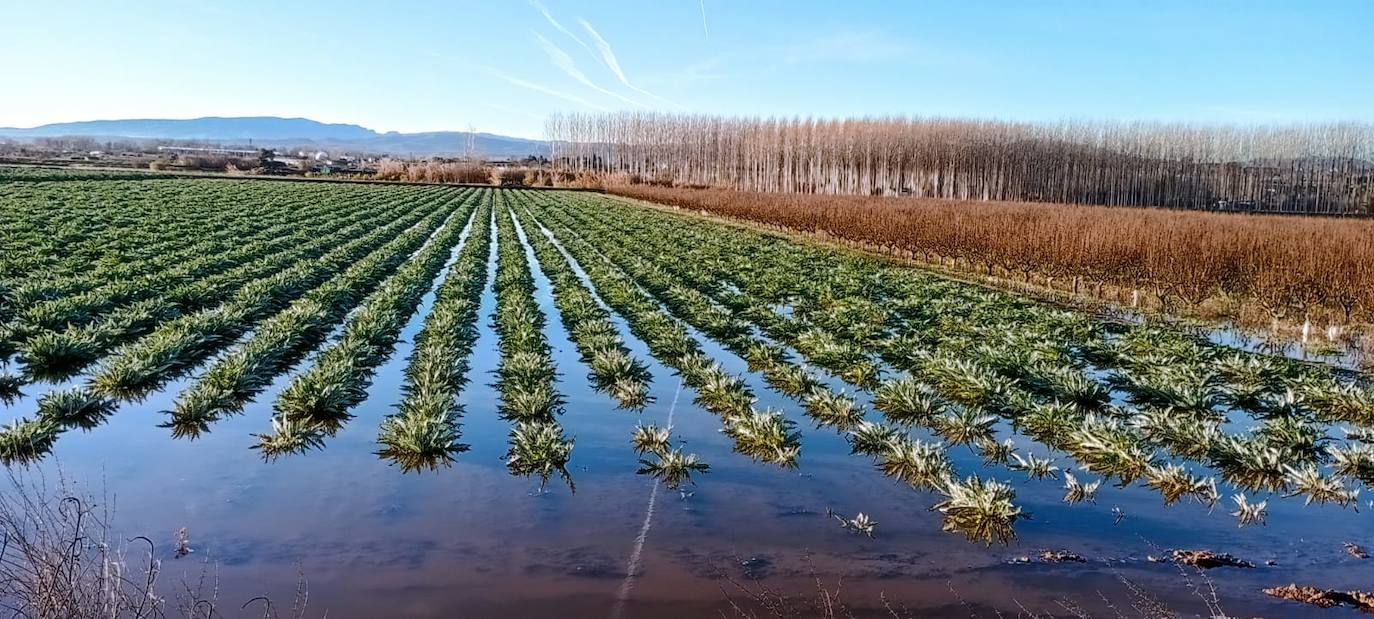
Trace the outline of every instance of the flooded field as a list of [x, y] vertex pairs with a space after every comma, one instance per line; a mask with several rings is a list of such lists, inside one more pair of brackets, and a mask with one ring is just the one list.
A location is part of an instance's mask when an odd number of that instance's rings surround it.
[[[1261, 589], [1294, 583], [1341, 590], [1368, 588], [1374, 566], [1345, 546], [1373, 546], [1361, 487], [1374, 479], [1370, 386], [1314, 366], [1233, 351], [1162, 329], [1118, 326], [860, 256], [688, 218], [592, 193], [273, 183], [260, 181], [90, 179], [3, 182], [6, 379], [14, 388], [0, 413], [0, 454], [20, 480], [69, 478], [113, 503], [118, 536], [153, 539], [166, 593], [210, 570], [225, 614], [262, 594], [288, 607], [300, 580], [308, 582], [310, 616], [664, 617], [814, 615], [827, 597], [855, 616], [1142, 615], [1353, 616], [1267, 597]], [[262, 224], [226, 217], [222, 234], [187, 238], [195, 218], [152, 225], [160, 204], [217, 204], [248, 203]], [[1229, 553], [1246, 565], [1200, 570], [1172, 560], [1175, 549]], [[681, 483], [637, 471], [667, 464], [674, 453], [708, 464]], [[667, 444], [637, 450], [631, 434], [647, 425], [671, 430]], [[176, 558], [175, 533], [185, 527], [191, 554]], [[441, 304], [453, 322], [426, 327]], [[223, 263], [189, 262], [207, 252], [228, 256]], [[521, 429], [551, 432], [521, 444]]]

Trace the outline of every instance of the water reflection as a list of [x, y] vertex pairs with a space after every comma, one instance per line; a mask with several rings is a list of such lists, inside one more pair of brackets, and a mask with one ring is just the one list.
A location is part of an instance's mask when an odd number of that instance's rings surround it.
[[549, 478], [556, 473], [566, 482], [570, 490], [576, 492], [575, 484], [567, 466], [575, 443], [566, 437], [561, 426], [553, 421], [529, 421], [517, 423], [510, 433], [509, 450], [505, 456], [507, 467], [513, 475], [522, 476], [538, 475], [540, 479], [540, 492], [544, 490]]

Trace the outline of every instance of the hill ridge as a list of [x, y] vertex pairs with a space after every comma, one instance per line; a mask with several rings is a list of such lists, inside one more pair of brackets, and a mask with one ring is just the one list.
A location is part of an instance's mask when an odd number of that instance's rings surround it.
[[[47, 124], [29, 128], [0, 127], [0, 137], [32, 139], [46, 137], [85, 137], [107, 139], [164, 140], [197, 140], [283, 147], [310, 146], [327, 149], [425, 156], [466, 154], [469, 134], [463, 131], [397, 132], [379, 132], [356, 124], [323, 122], [301, 117], [257, 116], [206, 116], [186, 119], [149, 118], [127, 119], [105, 119]], [[494, 158], [511, 158], [547, 154], [548, 148], [544, 141], [480, 132], [476, 132], [472, 144], [479, 155]]]

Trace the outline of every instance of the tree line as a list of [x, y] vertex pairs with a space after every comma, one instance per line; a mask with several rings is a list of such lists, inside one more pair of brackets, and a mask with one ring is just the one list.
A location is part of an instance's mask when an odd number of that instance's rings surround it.
[[624, 175], [630, 182], [809, 194], [908, 196], [949, 199], [1048, 202], [1102, 205], [1152, 206], [1193, 209], [1342, 214], [1374, 212], [1374, 123], [1247, 125], [1081, 121], [1034, 123], [967, 119], [894, 117], [853, 119], [752, 118], [642, 112], [602, 114], [559, 114], [545, 124], [557, 169], [578, 174]]

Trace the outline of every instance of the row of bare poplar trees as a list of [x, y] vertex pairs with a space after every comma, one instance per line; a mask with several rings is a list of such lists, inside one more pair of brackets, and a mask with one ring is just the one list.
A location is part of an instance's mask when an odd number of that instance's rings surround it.
[[1308, 213], [1362, 213], [1374, 210], [1374, 124], [1362, 123], [1251, 126], [1071, 121], [1046, 123], [904, 117], [833, 120], [778, 118], [745, 118], [655, 113], [626, 112], [605, 114], [563, 114], [547, 119], [546, 135], [553, 144], [555, 163], [568, 172], [621, 173], [646, 182], [760, 191], [850, 195], [907, 195], [921, 197]]

